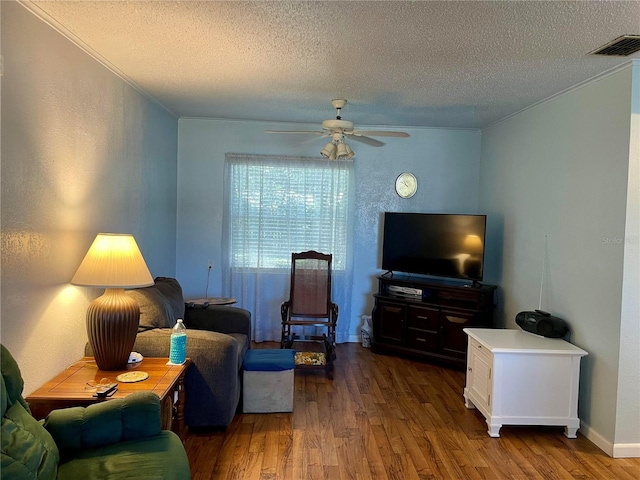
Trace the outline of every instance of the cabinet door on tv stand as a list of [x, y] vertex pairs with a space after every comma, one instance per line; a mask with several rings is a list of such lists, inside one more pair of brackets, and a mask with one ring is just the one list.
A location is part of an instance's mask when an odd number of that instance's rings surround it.
[[460, 312], [446, 310], [442, 310], [440, 314], [440, 326], [441, 332], [440, 339], [441, 353], [455, 358], [465, 359], [467, 352], [467, 336], [462, 329], [473, 326], [476, 315], [472, 313]]
[[389, 344], [403, 344], [406, 312], [406, 305], [393, 302], [388, 302], [379, 300], [376, 310], [376, 314], [378, 317], [378, 324], [377, 341]]

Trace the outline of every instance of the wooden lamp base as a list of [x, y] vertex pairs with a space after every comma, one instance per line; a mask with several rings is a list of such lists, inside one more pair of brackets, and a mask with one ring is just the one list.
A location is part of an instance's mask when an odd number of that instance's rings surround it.
[[123, 288], [107, 288], [104, 294], [91, 302], [87, 311], [87, 334], [98, 368], [102, 370], [120, 370], [126, 367], [131, 352], [136, 338], [139, 323], [140, 311], [139, 306], [135, 300], [126, 294]]

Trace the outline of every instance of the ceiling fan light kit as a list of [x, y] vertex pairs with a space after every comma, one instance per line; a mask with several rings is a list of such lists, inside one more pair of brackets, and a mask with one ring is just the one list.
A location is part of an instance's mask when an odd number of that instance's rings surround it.
[[331, 160], [340, 159], [350, 159], [356, 154], [345, 141], [346, 136], [371, 146], [378, 147], [385, 145], [383, 142], [369, 137], [374, 136], [383, 136], [405, 138], [410, 136], [408, 133], [395, 131], [359, 131], [354, 129], [353, 122], [342, 119], [340, 113], [348, 101], [344, 99], [333, 99], [332, 104], [336, 111], [336, 118], [323, 121], [322, 124], [323, 131], [281, 131], [267, 130], [266, 133], [289, 133], [319, 135], [325, 137], [332, 137], [331, 142], [327, 143], [320, 153], [323, 157]]
[[351, 148], [342, 140], [332, 140], [332, 142], [327, 143], [321, 152], [320, 152], [323, 157], [331, 160], [342, 159], [351, 159], [355, 154]]
[[335, 144], [331, 142], [330, 142], [325, 145], [325, 146], [320, 153], [325, 158], [334, 159], [336, 158], [336, 154], [337, 148]]

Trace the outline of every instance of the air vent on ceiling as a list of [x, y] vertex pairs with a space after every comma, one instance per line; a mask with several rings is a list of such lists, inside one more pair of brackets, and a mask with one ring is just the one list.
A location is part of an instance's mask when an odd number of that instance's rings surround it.
[[623, 56], [627, 56], [640, 51], [640, 35], [624, 35], [589, 53], [591, 54], [596, 55]]

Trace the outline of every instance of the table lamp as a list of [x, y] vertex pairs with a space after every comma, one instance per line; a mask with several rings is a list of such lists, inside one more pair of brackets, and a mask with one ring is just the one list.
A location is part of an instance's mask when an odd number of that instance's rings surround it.
[[104, 294], [91, 302], [87, 311], [87, 334], [98, 367], [102, 370], [117, 370], [125, 368], [136, 338], [140, 314], [139, 306], [133, 298], [125, 294], [124, 289], [151, 286], [154, 282], [135, 240], [133, 236], [128, 234], [113, 234], [99, 233], [95, 239], [71, 281], [72, 285], [106, 288]]

